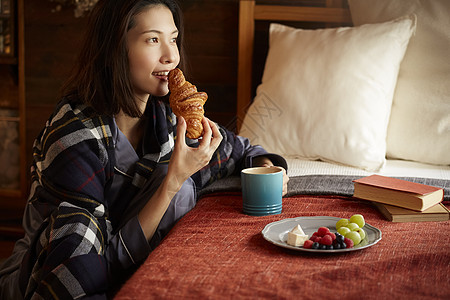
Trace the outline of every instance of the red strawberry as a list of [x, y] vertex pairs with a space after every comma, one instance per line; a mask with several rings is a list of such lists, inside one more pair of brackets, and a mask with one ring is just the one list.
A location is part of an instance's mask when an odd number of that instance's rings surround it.
[[316, 239], [320, 237], [314, 235], [312, 236], [311, 236], [309, 240], [313, 241], [311, 242], [315, 242], [318, 240]]
[[327, 245], [332, 245], [332, 237], [329, 235], [325, 235], [325, 236], [321, 238], [320, 243], [320, 244]]
[[318, 232], [315, 232], [311, 235], [314, 236], [319, 236]]
[[348, 238], [344, 238], [344, 241], [347, 246], [347, 248], [351, 248], [355, 245], [354, 244], [352, 240]]
[[330, 233], [330, 232], [329, 228], [325, 227], [320, 227], [317, 232], [318, 232], [318, 235], [322, 237], [326, 234], [329, 233]]
[[304, 243], [303, 247], [306, 249], [310, 249], [312, 247], [313, 241], [311, 240], [306, 240]]

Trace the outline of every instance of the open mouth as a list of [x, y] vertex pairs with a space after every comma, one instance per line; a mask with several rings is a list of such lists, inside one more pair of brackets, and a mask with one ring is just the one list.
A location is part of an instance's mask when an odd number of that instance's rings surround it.
[[161, 71], [159, 72], [153, 72], [152, 75], [163, 81], [168, 81], [168, 77], [169, 71]]
[[151, 73], [155, 76], [168, 76], [169, 72], [170, 71], [162, 71], [161, 72], [157, 72]]

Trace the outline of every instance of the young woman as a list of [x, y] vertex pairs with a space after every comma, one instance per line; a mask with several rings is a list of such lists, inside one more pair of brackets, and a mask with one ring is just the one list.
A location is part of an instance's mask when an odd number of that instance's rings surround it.
[[[65, 94], [33, 146], [32, 187], [24, 218], [25, 237], [17, 242], [13, 254], [4, 264], [0, 272], [1, 297], [6, 299], [41, 297], [45, 298], [77, 298], [87, 296], [104, 296], [113, 289], [115, 283], [137, 267], [160, 242], [178, 219], [195, 206], [198, 190], [214, 180], [230, 175], [251, 164], [265, 166], [276, 164], [286, 168], [285, 160], [279, 156], [267, 153], [260, 146], [251, 146], [247, 140], [228, 131], [206, 118], [202, 120], [204, 130], [201, 140], [185, 139], [186, 123], [183, 118], [176, 119], [168, 104], [168, 72], [176, 67], [183, 68], [182, 45], [183, 27], [179, 8], [173, 0], [100, 0], [92, 12], [85, 43], [82, 49], [76, 69], [65, 88]], [[285, 175], [284, 188], [285, 194], [288, 179]]]

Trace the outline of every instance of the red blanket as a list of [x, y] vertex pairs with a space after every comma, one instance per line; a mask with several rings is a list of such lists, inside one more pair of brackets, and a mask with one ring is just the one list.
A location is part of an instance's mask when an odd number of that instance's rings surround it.
[[[116, 296], [117, 299], [145, 299], [156, 298], [173, 299], [193, 298], [197, 299], [212, 298], [240, 299], [244, 298], [333, 299], [450, 299], [450, 222], [393, 223], [385, 220], [379, 212], [369, 203], [347, 197], [335, 196], [296, 196], [283, 199], [283, 212], [279, 215], [260, 217], [247, 216], [241, 213], [241, 196], [237, 194], [207, 196], [200, 200], [197, 206], [178, 223], [158, 248], [152, 252], [146, 261], [122, 287]], [[260, 232], [266, 224], [283, 219], [304, 216], [331, 216], [347, 218], [356, 213], [364, 214], [367, 223], [382, 230], [382, 241], [368, 248], [345, 253], [308, 253], [281, 248], [266, 241]]]

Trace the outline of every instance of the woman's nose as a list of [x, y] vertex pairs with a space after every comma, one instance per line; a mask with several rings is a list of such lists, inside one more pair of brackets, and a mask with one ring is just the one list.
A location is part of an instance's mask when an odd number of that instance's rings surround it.
[[161, 61], [164, 64], [172, 63], [176, 62], [176, 61], [179, 56], [178, 49], [176, 45], [175, 45], [167, 44], [169, 45], [164, 45], [162, 50]]

